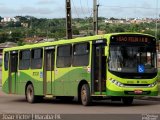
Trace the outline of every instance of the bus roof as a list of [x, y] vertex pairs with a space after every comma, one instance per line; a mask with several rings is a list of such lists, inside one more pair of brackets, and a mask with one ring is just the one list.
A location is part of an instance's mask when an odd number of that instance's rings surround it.
[[100, 35], [90, 36], [84, 37], [80, 37], [72, 39], [66, 39], [57, 41], [51, 42], [38, 43], [29, 45], [20, 46], [8, 48], [6, 48], [2, 51], [7, 51], [18, 50], [25, 49], [36, 48], [48, 46], [57, 45], [66, 44], [80, 42], [90, 41], [98, 39], [102, 39], [107, 38], [113, 35], [129, 34], [132, 34], [145, 35], [152, 37], [155, 37], [148, 34], [138, 33], [128, 32], [124, 32], [122, 33], [113, 33]]

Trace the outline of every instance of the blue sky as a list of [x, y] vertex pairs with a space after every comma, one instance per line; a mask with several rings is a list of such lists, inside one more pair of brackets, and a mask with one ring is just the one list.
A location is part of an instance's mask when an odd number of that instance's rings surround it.
[[[0, 16], [5, 17], [12, 17], [18, 15], [24, 15], [22, 16], [29, 15], [34, 16], [40, 18], [60, 18], [65, 17], [65, 1], [67, 0], [0, 0]], [[160, 14], [160, 0], [98, 0], [100, 6], [99, 9], [99, 16], [108, 17], [126, 18], [135, 17], [135, 18], [140, 17], [140, 18], [145, 17], [155, 18], [156, 16], [156, 11], [157, 5], [158, 7], [158, 14]], [[92, 14], [93, 0], [71, 0], [72, 6], [72, 17], [88, 17], [92, 16]], [[158, 1], [158, 5], [156, 3]]]

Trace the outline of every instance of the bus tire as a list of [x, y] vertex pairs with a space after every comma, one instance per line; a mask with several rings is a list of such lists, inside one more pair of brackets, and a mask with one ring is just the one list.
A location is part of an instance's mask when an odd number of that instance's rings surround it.
[[83, 84], [81, 88], [81, 101], [82, 105], [86, 106], [91, 105], [92, 100], [91, 99], [89, 85], [87, 84]]
[[122, 100], [123, 104], [126, 105], [131, 105], [133, 102], [133, 97], [123, 97]]
[[34, 94], [34, 89], [32, 84], [29, 84], [26, 89], [26, 98], [29, 103], [35, 103], [36, 99], [36, 96]]

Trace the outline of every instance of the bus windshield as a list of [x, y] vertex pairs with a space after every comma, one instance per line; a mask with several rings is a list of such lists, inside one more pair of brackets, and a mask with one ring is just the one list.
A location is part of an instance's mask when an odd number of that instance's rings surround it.
[[116, 72], [133, 73], [155, 73], [156, 71], [156, 51], [152, 47], [148, 45], [138, 46], [134, 46], [116, 45], [111, 45], [110, 48], [109, 63], [109, 70], [112, 71]]

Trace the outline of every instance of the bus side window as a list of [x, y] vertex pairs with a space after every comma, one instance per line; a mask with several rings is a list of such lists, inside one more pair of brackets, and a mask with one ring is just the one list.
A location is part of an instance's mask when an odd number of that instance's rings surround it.
[[71, 66], [72, 52], [72, 45], [62, 45], [64, 46], [59, 46], [57, 49], [57, 67], [59, 68], [70, 67]]
[[42, 63], [43, 53], [43, 49], [42, 48], [38, 48], [36, 49], [32, 49], [31, 52], [31, 69], [41, 69], [42, 67]]
[[9, 57], [9, 53], [7, 51], [4, 56], [4, 67], [6, 72], [8, 69], [8, 65]]
[[89, 54], [90, 44], [88, 43], [78, 43], [80, 44], [75, 44], [73, 48], [74, 49], [73, 52], [73, 66], [87, 66], [89, 63]]
[[19, 58], [19, 68], [20, 70], [24, 70], [29, 69], [30, 65], [30, 61], [31, 55], [30, 54], [30, 50], [22, 50], [24, 51], [20, 51]]

